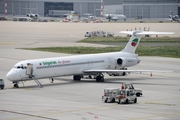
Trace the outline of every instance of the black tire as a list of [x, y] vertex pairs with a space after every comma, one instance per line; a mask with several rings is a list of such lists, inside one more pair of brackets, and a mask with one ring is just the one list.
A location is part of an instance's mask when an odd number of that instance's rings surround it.
[[139, 97], [140, 97], [140, 93], [136, 93], [136, 96]]
[[100, 76], [97, 76], [96, 78], [96, 82], [99, 82], [100, 80]]
[[124, 72], [123, 71], [122, 76], [125, 76], [126, 74], [126, 72]]
[[101, 76], [101, 80], [99, 81], [104, 82], [104, 77]]
[[14, 85], [15, 88], [19, 88], [18, 84], [17, 83], [15, 84]]
[[114, 103], [115, 101], [114, 97], [111, 102]]
[[137, 98], [135, 98], [134, 101], [134, 103], [137, 103]]
[[75, 81], [80, 81], [81, 79], [81, 75], [74, 75], [73, 78]]
[[126, 99], [125, 104], [128, 104], [129, 103], [128, 99]]

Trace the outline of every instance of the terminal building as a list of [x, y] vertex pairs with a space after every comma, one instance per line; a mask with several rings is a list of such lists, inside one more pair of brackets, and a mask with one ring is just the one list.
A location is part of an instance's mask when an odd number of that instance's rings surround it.
[[[66, 14], [70, 14], [72, 10], [73, 11], [81, 16], [84, 14], [88, 13], [98, 17], [100, 16], [101, 0], [0, 0], [0, 15], [3, 16], [5, 15], [5, 9], [7, 9], [7, 16], [26, 16], [28, 12], [29, 13], [36, 13], [43, 17], [44, 16], [60, 17], [60, 15]], [[104, 0], [103, 2], [104, 10], [104, 14], [123, 14], [127, 16], [127, 18], [133, 18], [137, 17], [146, 18], [167, 18], [171, 14], [180, 16], [180, 0]], [[5, 7], [5, 2], [7, 2], [7, 7]]]

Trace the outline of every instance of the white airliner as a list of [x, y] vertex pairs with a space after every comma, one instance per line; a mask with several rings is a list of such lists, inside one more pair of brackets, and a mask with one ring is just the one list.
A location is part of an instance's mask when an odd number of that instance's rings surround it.
[[126, 72], [142, 72], [153, 71], [151, 70], [127, 70], [126, 66], [127, 67], [130, 67], [138, 64], [140, 61], [137, 54], [135, 54], [135, 51], [139, 43], [141, 38], [143, 35], [160, 34], [174, 34], [170, 32], [155, 32], [135, 31], [123, 31], [119, 32], [122, 33], [131, 35], [131, 37], [129, 41], [125, 47], [122, 51], [105, 53], [98, 54], [94, 54], [78, 55], [63, 57], [47, 58], [41, 59], [27, 60], [19, 62], [8, 72], [6, 76], [8, 80], [12, 81], [14, 83], [14, 87], [18, 87], [18, 82], [23, 81], [33, 80], [41, 87], [42, 87], [41, 83], [37, 79], [50, 78], [53, 80], [53, 77], [67, 76], [71, 76], [72, 75], [74, 80], [81, 80], [82, 77], [86, 75], [90, 76], [94, 76], [97, 82], [102, 82], [104, 81], [104, 77], [103, 73], [106, 73], [110, 75], [115, 75], [118, 73], [123, 73], [121, 74], [125, 76]]
[[32, 19], [30, 20], [38, 20], [39, 16], [40, 15], [36, 14], [29, 13], [26, 15]]
[[105, 14], [106, 19], [108, 19], [109, 21], [113, 20], [111, 21], [115, 20], [113, 21], [122, 20], [126, 21], [127, 19], [127, 17], [125, 15], [121, 14]]

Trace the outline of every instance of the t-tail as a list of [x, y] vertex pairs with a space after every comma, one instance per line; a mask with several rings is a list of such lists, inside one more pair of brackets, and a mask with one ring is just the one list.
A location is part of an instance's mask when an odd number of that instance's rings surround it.
[[126, 52], [133, 53], [134, 54], [138, 45], [139, 45], [140, 40], [142, 36], [147, 35], [160, 35], [175, 34], [171, 32], [160, 32], [146, 31], [142, 31], [136, 30], [138, 31], [122, 31], [119, 33], [127, 34], [131, 36], [129, 41], [125, 47], [122, 51], [122, 52]]

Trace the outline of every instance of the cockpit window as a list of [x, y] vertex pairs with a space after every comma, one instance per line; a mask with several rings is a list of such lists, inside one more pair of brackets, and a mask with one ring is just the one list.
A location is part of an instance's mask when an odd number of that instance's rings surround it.
[[26, 69], [28, 67], [24, 66], [16, 66], [13, 68], [22, 69]]

